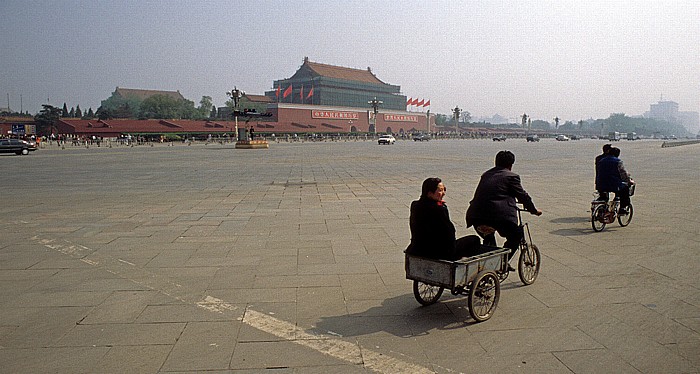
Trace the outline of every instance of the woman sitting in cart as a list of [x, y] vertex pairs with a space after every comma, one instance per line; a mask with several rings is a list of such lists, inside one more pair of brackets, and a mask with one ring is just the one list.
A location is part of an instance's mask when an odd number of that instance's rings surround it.
[[412, 203], [410, 209], [410, 220], [411, 242], [405, 252], [408, 254], [436, 259], [440, 259], [452, 261], [471, 256], [481, 253], [481, 239], [475, 235], [471, 235], [456, 239], [454, 226], [450, 219], [448, 209], [443, 199], [446, 189], [440, 178], [427, 178], [422, 185], [422, 190], [420, 198]]

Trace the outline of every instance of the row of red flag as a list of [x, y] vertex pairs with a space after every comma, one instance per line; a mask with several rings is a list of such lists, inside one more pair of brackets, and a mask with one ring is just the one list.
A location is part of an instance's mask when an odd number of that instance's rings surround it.
[[430, 99], [426, 100], [422, 98], [419, 102], [418, 98], [414, 98], [416, 99], [409, 98], [406, 103], [406, 106], [426, 107], [430, 106]]
[[[292, 85], [290, 84], [282, 93], [282, 98], [286, 98], [292, 94]], [[313, 85], [312, 87], [309, 91], [306, 96], [306, 100], [307, 99], [313, 96], [313, 90], [314, 92]], [[302, 84], [300, 91], [300, 99], [304, 100], [304, 87]], [[278, 86], [276, 92], [276, 96], [279, 100], [279, 98], [281, 91], [281, 86]]]

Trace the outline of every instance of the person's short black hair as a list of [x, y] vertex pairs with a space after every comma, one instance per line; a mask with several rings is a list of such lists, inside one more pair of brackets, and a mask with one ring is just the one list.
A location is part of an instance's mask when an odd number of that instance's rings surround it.
[[438, 188], [439, 183], [443, 181], [439, 178], [435, 177], [431, 177], [424, 180], [422, 184], [422, 188], [421, 197], [425, 197], [430, 193], [436, 191]]
[[603, 145], [602, 149], [603, 151], [603, 153], [608, 153], [611, 148], [612, 148], [612, 144], [608, 144], [610, 143]]
[[515, 162], [515, 156], [512, 152], [505, 150], [507, 151], [499, 151], [496, 156], [495, 161], [495, 166], [499, 167], [508, 168], [512, 167], [512, 166]]
[[619, 148], [615, 147], [611, 147], [609, 152], [610, 154], [611, 155], [615, 157], [619, 157], [621, 152], [621, 150]]

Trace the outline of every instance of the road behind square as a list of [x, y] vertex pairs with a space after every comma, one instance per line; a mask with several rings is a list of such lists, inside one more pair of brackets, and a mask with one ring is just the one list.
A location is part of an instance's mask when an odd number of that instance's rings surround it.
[[[637, 183], [632, 224], [624, 228], [615, 223], [595, 234], [589, 222], [593, 185], [593, 161], [604, 141], [587, 140], [564, 142], [508, 139], [505, 143], [487, 140], [401, 141], [386, 147], [369, 141], [273, 143], [265, 150], [237, 150], [228, 144], [47, 149], [25, 156], [0, 156], [4, 201], [0, 211], [0, 357], [5, 372], [210, 372], [350, 373], [369, 372], [392, 373], [525, 373], [700, 373], [700, 190], [700, 144], [663, 149], [657, 141], [620, 142], [621, 156]], [[447, 187], [446, 201], [459, 236], [474, 233], [465, 227], [464, 215], [481, 173], [491, 167], [497, 150], [508, 149], [517, 154], [514, 169], [544, 215], [526, 217], [543, 256], [540, 276], [532, 286], [523, 286], [514, 274], [503, 283], [498, 306], [492, 319], [479, 324], [470, 320], [465, 297], [445, 294], [437, 304], [420, 308], [405, 277], [402, 253], [409, 241], [408, 217], [410, 202], [418, 198], [423, 178], [441, 176]]]

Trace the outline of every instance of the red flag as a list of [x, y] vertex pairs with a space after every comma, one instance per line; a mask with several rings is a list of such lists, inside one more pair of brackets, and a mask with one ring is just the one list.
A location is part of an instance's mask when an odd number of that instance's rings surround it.
[[430, 100], [427, 100], [423, 106], [424, 107], [430, 106]]
[[415, 105], [419, 106], [423, 106], [424, 104], [424, 99], [422, 99], [415, 104]]
[[309, 91], [306, 98], [308, 99], [309, 98], [313, 96], [314, 87], [312, 85], [312, 87]]
[[277, 90], [276, 88], [276, 92], [275, 94], [278, 99], [280, 94], [281, 89], [281, 85], [278, 85]]
[[290, 95], [291, 95], [292, 91], [292, 86], [290, 83], [290, 85], [283, 93], [283, 98], [285, 98]]
[[411, 98], [410, 97], [407, 101], [406, 106], [409, 106], [413, 105], [412, 102], [413, 99]]

